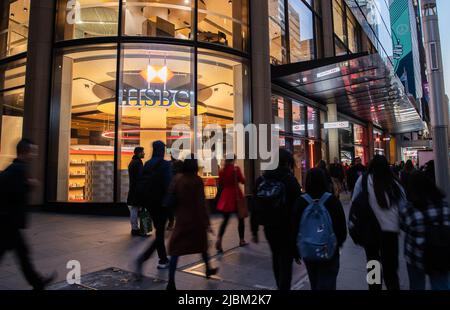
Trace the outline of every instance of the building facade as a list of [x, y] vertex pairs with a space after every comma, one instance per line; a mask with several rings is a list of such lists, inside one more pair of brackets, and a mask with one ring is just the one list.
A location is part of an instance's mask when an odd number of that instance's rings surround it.
[[[336, 158], [349, 164], [356, 156], [368, 162], [375, 153], [389, 154], [390, 138], [396, 134], [421, 130], [420, 117], [405, 93], [403, 86], [392, 70], [393, 45], [385, 42], [389, 13], [375, 6], [385, 1], [301, 0], [232, 0], [97, 1], [91, 0], [25, 1], [1, 0], [0, 31], [0, 96], [1, 130], [0, 171], [14, 158], [14, 145], [20, 137], [29, 137], [40, 145], [40, 155], [33, 172], [43, 183], [33, 198], [36, 204], [55, 205], [124, 204], [128, 189], [127, 167], [136, 146], [145, 146], [147, 160], [151, 154], [151, 142], [162, 139], [170, 149], [175, 140], [186, 139], [192, 147], [184, 152], [204, 152], [197, 148], [197, 140], [205, 139], [205, 128], [212, 125], [231, 128], [237, 124], [276, 124], [281, 133], [280, 145], [292, 151], [295, 158], [295, 174], [302, 184], [307, 170], [321, 160], [332, 161]], [[204, 160], [199, 163], [207, 197], [213, 198], [217, 190], [217, 177], [224, 154], [218, 154], [217, 160]], [[239, 163], [249, 181], [247, 190], [251, 189], [251, 181], [260, 172], [259, 161], [240, 159]], [[239, 143], [233, 133], [224, 131], [223, 149], [237, 149]], [[174, 126], [185, 128], [173, 135]]]

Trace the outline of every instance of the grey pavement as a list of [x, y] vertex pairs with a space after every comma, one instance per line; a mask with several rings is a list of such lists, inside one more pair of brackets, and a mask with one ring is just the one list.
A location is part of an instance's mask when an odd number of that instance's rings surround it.
[[[49, 289], [64, 289], [66, 276], [69, 271], [65, 266], [69, 260], [77, 260], [81, 263], [82, 284], [86, 281], [90, 283], [97, 277], [107, 278], [113, 281], [124, 282], [110, 286], [96, 283], [100, 286], [117, 289], [162, 289], [167, 278], [169, 271], [156, 269], [157, 259], [156, 253], [144, 266], [144, 274], [150, 285], [138, 286], [130, 285], [127, 276], [134, 271], [134, 259], [154, 238], [131, 237], [128, 218], [102, 216], [61, 214], [51, 213], [32, 213], [30, 229], [25, 232], [32, 251], [32, 257], [35, 265], [43, 273], [49, 273], [56, 269], [58, 276], [55, 282], [58, 282]], [[245, 247], [238, 247], [237, 219], [232, 219], [224, 237], [224, 255], [216, 255], [214, 248], [215, 236], [209, 234], [211, 261], [212, 265], [220, 268], [219, 274], [208, 281], [204, 277], [204, 266], [199, 255], [191, 255], [180, 258], [176, 276], [177, 288], [189, 290], [212, 290], [219, 289], [230, 290], [275, 289], [275, 283], [271, 269], [271, 258], [269, 248], [261, 229], [259, 233], [260, 241], [257, 245], [252, 243]], [[341, 266], [336, 287], [340, 290], [367, 290], [366, 280], [365, 257], [362, 249], [354, 245], [349, 237], [341, 251]], [[7, 253], [0, 262], [0, 289], [31, 289], [23, 277], [12, 253]], [[296, 290], [309, 290], [309, 283], [304, 265], [294, 265], [292, 288]], [[402, 289], [407, 289], [407, 279], [405, 264], [401, 253], [400, 260], [400, 276]], [[212, 217], [212, 229], [217, 232], [221, 219], [219, 215]], [[342, 197], [347, 213], [349, 208], [348, 197]], [[122, 276], [121, 280], [115, 280], [111, 270], [115, 270], [118, 275]], [[250, 241], [249, 225], [247, 221], [246, 238]]]

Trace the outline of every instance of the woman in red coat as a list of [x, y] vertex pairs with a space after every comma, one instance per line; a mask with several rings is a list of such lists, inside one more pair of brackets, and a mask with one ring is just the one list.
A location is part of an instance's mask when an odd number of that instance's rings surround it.
[[246, 216], [247, 212], [244, 201], [244, 196], [238, 184], [245, 184], [245, 180], [239, 167], [235, 165], [235, 157], [232, 159], [226, 159], [225, 166], [219, 173], [219, 186], [222, 190], [217, 206], [218, 211], [222, 212], [223, 216], [223, 221], [220, 227], [218, 237], [216, 244], [216, 248], [219, 253], [223, 252], [222, 245], [222, 240], [231, 215], [237, 212], [239, 220], [238, 230], [240, 241], [240, 246], [244, 246], [247, 244], [244, 238], [245, 228], [245, 224], [244, 220]]

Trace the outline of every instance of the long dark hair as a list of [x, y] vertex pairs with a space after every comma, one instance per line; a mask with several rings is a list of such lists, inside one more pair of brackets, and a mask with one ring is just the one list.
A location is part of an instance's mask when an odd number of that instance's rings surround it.
[[426, 210], [430, 203], [437, 205], [446, 197], [443, 193], [429, 177], [424, 172], [418, 171], [414, 171], [408, 180], [408, 200], [417, 208], [421, 210]]
[[196, 160], [193, 153], [190, 157], [189, 155], [184, 161], [182, 167], [182, 172], [185, 174], [193, 175], [197, 175], [199, 170], [197, 158]]
[[414, 166], [411, 160], [408, 160], [405, 165], [404, 168], [405, 172], [409, 172], [408, 173], [413, 171], [414, 170]]
[[324, 193], [328, 191], [329, 188], [326, 176], [323, 170], [319, 168], [313, 168], [308, 171], [306, 176], [305, 185], [305, 189], [306, 193], [310, 195], [312, 198], [317, 199], [321, 197]]
[[[368, 172], [372, 175], [373, 179], [373, 183], [376, 199], [379, 205], [383, 209], [389, 209], [392, 202], [398, 203], [402, 196], [402, 192], [399, 184], [391, 170], [389, 164], [385, 156], [380, 155], [376, 155], [372, 160], [369, 166]], [[386, 193], [389, 200], [388, 202], [386, 198]]]

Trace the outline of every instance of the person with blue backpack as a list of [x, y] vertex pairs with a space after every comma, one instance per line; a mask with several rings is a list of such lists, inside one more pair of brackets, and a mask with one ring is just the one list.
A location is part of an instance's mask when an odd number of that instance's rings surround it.
[[305, 184], [305, 194], [300, 197], [297, 201], [294, 210], [294, 222], [297, 223], [296, 230], [296, 243], [298, 252], [298, 256], [302, 258], [306, 266], [312, 290], [335, 290], [340, 263], [340, 255], [339, 251], [347, 237], [347, 230], [345, 214], [340, 200], [329, 192], [329, 184], [325, 174], [320, 168], [313, 168], [307, 174]]
[[256, 180], [254, 192], [254, 198], [252, 214], [255, 222], [252, 226], [253, 240], [257, 242], [258, 226], [263, 226], [266, 239], [270, 247], [272, 255], [272, 267], [277, 286], [279, 290], [290, 290], [291, 286], [293, 261], [301, 262], [296, 256], [294, 223], [292, 221], [294, 205], [297, 199], [301, 194], [301, 188], [292, 171], [294, 160], [292, 154], [288, 151], [284, 149], [279, 149], [279, 164], [276, 170], [269, 170]]

